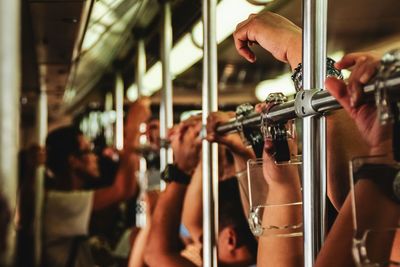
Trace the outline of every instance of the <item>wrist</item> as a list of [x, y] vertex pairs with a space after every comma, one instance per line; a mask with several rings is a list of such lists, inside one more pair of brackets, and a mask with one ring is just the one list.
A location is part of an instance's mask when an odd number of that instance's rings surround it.
[[292, 71], [302, 62], [302, 42], [301, 31], [300, 34], [292, 38], [289, 43], [293, 44], [292, 46], [288, 48], [287, 53], [287, 59]]
[[177, 162], [172, 165], [174, 165], [183, 173], [188, 176], [191, 176], [193, 173], [195, 168], [189, 168], [191, 167], [184, 165], [186, 164], [182, 164]]
[[393, 158], [392, 145], [392, 139], [384, 141], [381, 142], [377, 145], [371, 147], [369, 151], [369, 155], [371, 156], [376, 155], [387, 155], [388, 158]]
[[166, 168], [162, 171], [161, 175], [161, 179], [167, 183], [171, 182], [175, 182], [183, 185], [187, 185], [189, 184], [191, 179], [191, 175], [182, 170], [177, 164], [167, 164]]

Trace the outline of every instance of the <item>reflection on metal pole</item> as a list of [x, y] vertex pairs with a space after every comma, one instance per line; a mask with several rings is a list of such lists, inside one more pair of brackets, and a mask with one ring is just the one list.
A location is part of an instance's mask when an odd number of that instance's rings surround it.
[[138, 40], [137, 49], [137, 53], [136, 72], [136, 76], [135, 74], [136, 79], [136, 83], [138, 91], [137, 94], [139, 98], [142, 94], [143, 90], [143, 79], [146, 72], [146, 60], [145, 43], [143, 38], [142, 38]]
[[122, 75], [119, 71], [116, 75], [115, 88], [115, 108], [116, 112], [115, 133], [115, 146], [118, 150], [122, 150], [123, 148], [123, 134], [123, 113], [124, 87]]
[[[171, 11], [171, 5], [169, 1], [165, 1], [163, 4], [163, 20], [161, 32], [162, 32], [161, 52], [162, 66], [162, 95], [160, 105], [160, 136], [161, 140], [160, 159], [160, 171], [164, 170], [167, 164], [173, 163], [173, 158], [172, 149], [166, 146], [167, 130], [173, 126], [173, 100], [172, 89], [172, 82], [170, 70], [170, 52], [172, 48], [172, 34]], [[164, 190], [165, 185], [162, 181], [161, 186], [161, 190]]]
[[108, 120], [106, 126], [105, 124], [104, 133], [107, 146], [112, 146], [114, 139], [113, 124], [114, 122], [110, 119], [110, 115], [113, 111], [113, 94], [112, 92], [108, 92], [105, 96], [104, 107], [104, 111], [107, 115]]
[[[140, 188], [140, 194], [137, 201], [136, 214], [136, 226], [142, 228], [146, 226], [146, 204], [144, 200], [144, 194], [148, 189], [147, 166], [147, 162], [145, 157], [141, 154], [139, 161], [139, 170], [137, 173], [137, 178], [139, 182]], [[136, 76], [137, 94], [138, 98], [142, 97], [143, 87], [143, 78], [145, 74], [146, 70], [146, 63], [145, 44], [143, 39], [139, 39], [138, 42], [137, 52], [136, 73], [135, 78]], [[139, 139], [139, 145], [142, 146], [147, 144], [146, 127], [146, 123], [141, 123], [139, 127], [140, 136]]]
[[[326, 141], [325, 118], [313, 117], [307, 117], [303, 119], [303, 207], [304, 229], [304, 267], [313, 266], [315, 260], [324, 240], [325, 232], [325, 209], [326, 187]], [[324, 88], [325, 73], [326, 65], [326, 34], [327, 0], [303, 0], [303, 81], [304, 89]]]
[[[45, 166], [39, 165], [36, 170], [34, 185], [35, 191], [35, 206], [33, 228], [34, 226], [34, 262], [35, 266], [40, 266], [42, 252], [41, 247], [42, 249], [42, 214], [44, 199], [44, 188]], [[36, 121], [37, 133], [37, 142], [40, 147], [44, 148], [48, 129], [48, 105], [46, 88], [45, 82], [41, 80], [41, 89], [39, 95], [37, 106], [37, 117]], [[42, 72], [41, 75], [45, 75]]]
[[[0, 1], [0, 62], [1, 66], [0, 75], [0, 198], [5, 200], [9, 212], [15, 211], [18, 174], [19, 127], [20, 115], [19, 111], [20, 107], [19, 99], [20, 95], [20, 41], [19, 37], [20, 33], [20, 1], [16, 0], [12, 1]], [[10, 220], [4, 227], [2, 222], [0, 241], [6, 240], [6, 248], [0, 250], [0, 266], [13, 266], [15, 253], [15, 231]], [[0, 210], [0, 219], [4, 217], [5, 210]]]
[[[207, 141], [203, 139], [202, 150], [202, 160], [203, 164], [202, 168], [203, 180], [203, 266], [209, 267], [212, 266], [217, 266], [217, 249], [216, 244], [218, 229], [218, 151], [217, 144], [211, 144]], [[203, 62], [203, 75], [202, 116], [203, 132], [207, 123], [207, 117], [209, 113], [218, 110], [217, 65], [217, 53], [216, 30], [216, 10], [217, 0], [203, 0], [203, 38], [204, 42], [203, 49], [204, 53]]]

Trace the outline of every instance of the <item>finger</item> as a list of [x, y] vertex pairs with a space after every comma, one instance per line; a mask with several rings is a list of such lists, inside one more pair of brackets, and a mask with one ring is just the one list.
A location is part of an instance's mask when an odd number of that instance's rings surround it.
[[349, 78], [349, 81], [348, 88], [350, 91], [351, 96], [350, 102], [353, 107], [358, 106], [361, 101], [362, 96], [362, 92], [364, 83], [363, 83], [361, 78], [367, 74], [368, 77], [370, 72], [371, 74], [370, 68], [373, 68], [370, 63], [370, 62], [365, 61], [367, 60], [365, 59], [360, 58], [357, 62]]
[[376, 62], [370, 61], [365, 68], [363, 75], [360, 78], [360, 82], [363, 84], [367, 84], [372, 78], [376, 73], [377, 71], [377, 66]]
[[347, 90], [346, 85], [342, 80], [339, 80], [333, 77], [328, 77], [325, 82], [326, 89], [330, 92], [330, 93], [349, 114], [352, 114], [352, 108], [350, 104], [350, 97]]
[[229, 111], [225, 113], [231, 118], [235, 117], [236, 116], [236, 112], [232, 111]]
[[335, 63], [335, 67], [339, 69], [346, 69], [351, 67], [355, 65], [357, 61], [361, 60], [365, 60], [366, 56], [362, 53], [351, 53], [346, 55], [341, 59], [341, 60]]
[[257, 113], [261, 113], [266, 109], [267, 105], [265, 102], [260, 103], [256, 104], [255, 109], [255, 110]]
[[264, 150], [267, 156], [269, 157], [273, 157], [273, 156], [275, 152], [274, 145], [273, 147], [273, 142], [270, 140], [265, 140], [264, 145]]
[[214, 132], [215, 124], [214, 115], [212, 114], [210, 114], [207, 119], [207, 123], [206, 127], [207, 133], [211, 133]]
[[247, 23], [243, 25], [242, 25], [236, 29], [236, 30], [233, 34], [235, 46], [238, 53], [250, 62], [254, 63], [256, 59], [255, 55], [251, 49], [249, 48], [248, 43], [250, 41], [256, 41], [249, 38], [248, 33], [248, 23]]

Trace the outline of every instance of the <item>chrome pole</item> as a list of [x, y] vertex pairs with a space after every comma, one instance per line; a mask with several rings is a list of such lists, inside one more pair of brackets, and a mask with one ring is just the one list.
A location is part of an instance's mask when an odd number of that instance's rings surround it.
[[[16, 0], [12, 1], [0, 1], [0, 62], [1, 66], [0, 75], [0, 197], [5, 200], [8, 212], [14, 212], [16, 207], [16, 196], [18, 176], [19, 125], [20, 119], [20, 75], [21, 71], [20, 66], [20, 1]], [[0, 238], [1, 241], [5, 240], [6, 247], [0, 251], [0, 266], [13, 266], [15, 258], [15, 245], [16, 233], [11, 220], [4, 226], [2, 226]], [[5, 210], [0, 210], [0, 215], [4, 215]]]
[[136, 83], [138, 92], [138, 97], [142, 96], [143, 88], [143, 79], [146, 72], [146, 60], [145, 43], [143, 38], [140, 38], [137, 45], [137, 56], [136, 69], [136, 73], [135, 78], [136, 76]]
[[116, 75], [115, 82], [115, 109], [116, 113], [115, 132], [115, 146], [118, 150], [122, 150], [124, 145], [123, 122], [123, 115], [124, 87], [122, 75], [122, 74], [118, 72]]
[[[36, 178], [34, 182], [35, 194], [35, 206], [33, 228], [34, 226], [34, 262], [35, 266], [40, 266], [41, 261], [42, 249], [42, 227], [43, 223], [42, 218], [42, 214], [44, 199], [44, 187], [45, 167], [41, 165], [37, 167], [35, 176]], [[48, 105], [46, 85], [44, 79], [45, 72], [40, 75], [42, 75], [39, 96], [37, 106], [36, 131], [37, 129], [37, 142], [40, 147], [43, 148], [45, 147], [45, 142], [48, 130]]]
[[[324, 240], [325, 234], [325, 210], [326, 188], [326, 128], [325, 118], [317, 116], [312, 116], [303, 118], [303, 208], [304, 230], [304, 267], [313, 266], [318, 253]], [[303, 80], [304, 90], [316, 88], [324, 88], [324, 84], [326, 68], [326, 36], [327, 0], [303, 0]]]
[[[207, 140], [203, 140], [202, 148], [203, 201], [203, 266], [208, 267], [217, 266], [217, 249], [218, 217], [218, 149], [217, 144], [210, 144]], [[216, 21], [216, 10], [217, 0], [203, 0], [203, 54], [204, 52], [203, 63], [202, 112], [203, 135], [205, 135], [208, 113], [218, 110], [217, 63]]]
[[[161, 32], [162, 32], [161, 52], [162, 66], [162, 95], [160, 105], [160, 136], [161, 140], [160, 157], [160, 171], [164, 170], [167, 164], [173, 163], [173, 158], [172, 149], [168, 146], [166, 141], [168, 129], [173, 127], [173, 103], [172, 82], [170, 70], [170, 54], [172, 47], [172, 33], [171, 10], [171, 5], [169, 1], [165, 1], [163, 4], [163, 20]], [[165, 184], [161, 181], [161, 189], [165, 188]]]
[[[140, 187], [140, 194], [136, 206], [137, 204], [140, 208], [137, 209], [136, 216], [136, 226], [140, 228], [145, 227], [146, 223], [146, 208], [145, 203], [143, 199], [144, 193], [148, 188], [147, 173], [147, 162], [145, 157], [141, 154], [139, 161], [139, 166], [138, 179]], [[145, 43], [143, 38], [138, 39], [137, 50], [136, 73], [137, 96], [140, 98], [144, 90], [144, 84], [143, 80], [146, 70], [146, 64]], [[141, 146], [147, 143], [146, 128], [146, 122], [140, 124], [139, 129], [140, 132], [139, 143]]]

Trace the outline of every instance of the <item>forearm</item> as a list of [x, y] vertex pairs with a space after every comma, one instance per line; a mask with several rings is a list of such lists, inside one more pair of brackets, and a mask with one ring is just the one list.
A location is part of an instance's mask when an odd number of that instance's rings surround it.
[[[302, 205], [297, 204], [302, 200], [301, 193], [300, 179], [296, 169], [290, 183], [281, 184], [272, 182], [269, 185], [269, 189], [266, 204], [267, 204], [264, 210], [262, 223], [264, 227], [272, 226], [281, 227], [289, 225], [298, 226], [302, 223]], [[257, 266], [266, 267], [280, 266], [287, 267], [294, 267], [301, 266], [303, 255], [303, 240], [300, 236], [292, 237], [283, 237], [277, 235], [289, 235], [295, 231], [298, 232], [301, 230], [286, 229], [274, 230], [269, 229], [267, 235], [259, 238], [258, 257], [258, 261]], [[294, 166], [289, 166], [289, 168], [297, 168]], [[279, 177], [274, 178], [279, 181]]]
[[254, 153], [251, 149], [243, 148], [245, 149], [234, 151], [232, 149], [232, 153], [234, 161], [235, 171], [237, 173], [247, 169], [247, 161], [250, 159], [255, 159], [255, 157]]
[[129, 259], [128, 267], [142, 267], [146, 266], [144, 260], [144, 253], [147, 243], [148, 238], [150, 233], [150, 229], [151, 225], [150, 222], [147, 222], [145, 227], [141, 229], [136, 238], [132, 246]]
[[200, 242], [200, 239], [203, 233], [202, 226], [203, 219], [202, 208], [202, 175], [201, 164], [199, 164], [194, 173], [191, 181], [188, 187], [185, 198], [184, 203], [182, 217], [182, 221], [185, 226], [188, 230], [192, 239], [196, 242]]
[[[398, 206], [392, 201], [382, 194], [373, 182], [366, 180], [360, 180], [355, 186], [355, 194], [357, 198], [358, 207], [357, 212], [358, 230], [364, 231], [369, 228], [383, 229], [397, 225], [400, 217], [400, 212]], [[351, 196], [349, 195], [346, 200], [321, 250], [316, 262], [316, 266], [322, 266], [326, 267], [333, 266], [354, 266], [354, 261], [351, 253], [352, 249], [352, 243], [354, 235], [354, 227], [352, 223], [352, 211]], [[392, 239], [387, 241], [391, 243]]]
[[93, 208], [95, 211], [100, 210], [109, 206], [115, 203], [120, 202], [126, 200], [130, 198], [137, 193], [138, 189], [138, 185], [135, 176], [138, 169], [138, 165], [137, 156], [133, 154], [122, 156], [120, 166], [116, 174], [116, 176], [112, 185], [108, 187], [99, 189], [95, 191], [94, 197]]
[[160, 266], [160, 262], [157, 262], [158, 259], [172, 257], [179, 255], [180, 250], [179, 227], [181, 220], [181, 215], [184, 197], [186, 192], [187, 186], [173, 182], [171, 182], [160, 196], [157, 203], [153, 216], [151, 229], [147, 247], [145, 253], [145, 257], [146, 263], [150, 266]]

